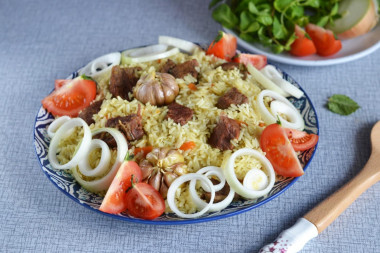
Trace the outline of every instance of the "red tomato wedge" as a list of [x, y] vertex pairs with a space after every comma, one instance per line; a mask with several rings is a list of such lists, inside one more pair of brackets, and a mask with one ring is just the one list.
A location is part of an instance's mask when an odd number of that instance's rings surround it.
[[56, 80], [55, 81], [55, 90], [57, 90], [66, 84], [72, 81], [71, 79], [58, 79]]
[[132, 161], [124, 161], [120, 167], [107, 192], [105, 196], [99, 209], [104, 212], [112, 214], [117, 214], [122, 212], [127, 209], [127, 204], [125, 200], [126, 195], [126, 191], [130, 188], [132, 184], [131, 180], [133, 174], [133, 181], [137, 183], [142, 179], [142, 172], [140, 168], [136, 162]]
[[342, 46], [342, 44], [340, 40], [335, 39], [333, 32], [313, 24], [309, 23], [306, 27], [306, 31], [310, 36], [316, 48], [317, 52], [318, 55], [323, 56], [329, 56], [334, 54], [341, 50]]
[[304, 30], [297, 25], [295, 27], [295, 33], [297, 37], [297, 39], [292, 43], [290, 53], [293, 55], [302, 57], [314, 54], [317, 52], [316, 48], [312, 40], [306, 37], [305, 34], [306, 34]]
[[76, 117], [82, 109], [86, 108], [95, 99], [96, 95], [96, 83], [91, 80], [86, 80], [81, 77], [77, 77], [54, 91], [48, 96], [42, 100], [42, 104], [44, 108], [55, 116], [61, 116], [66, 115], [72, 117]]
[[277, 174], [287, 177], [296, 177], [300, 176], [304, 174], [302, 167], [294, 150], [288, 138], [286, 131], [279, 124], [275, 123], [268, 126], [263, 130], [260, 140], [260, 146], [263, 151], [266, 152], [266, 156], [273, 166], [273, 167]]
[[236, 53], [237, 45], [237, 39], [233, 35], [224, 33], [225, 32], [219, 31], [218, 35], [210, 45], [207, 50], [205, 54], [212, 55], [213, 55], [219, 58], [224, 59], [228, 61], [231, 61], [232, 57], [234, 57]]
[[289, 140], [295, 151], [302, 151], [310, 149], [314, 147], [317, 143], [319, 138], [318, 136], [319, 135], [306, 133], [306, 132], [293, 129], [286, 128], [285, 130], [287, 134]]
[[139, 218], [150, 220], [154, 219], [160, 216], [165, 210], [165, 203], [163, 198], [159, 192], [150, 185], [146, 183], [138, 183], [133, 185], [131, 189], [127, 193], [126, 198], [127, 208], [129, 213], [133, 216]]
[[267, 64], [267, 57], [263, 55], [251, 54], [240, 54], [233, 58], [233, 62], [241, 63], [245, 65], [252, 64], [255, 68], [259, 70], [266, 66]]

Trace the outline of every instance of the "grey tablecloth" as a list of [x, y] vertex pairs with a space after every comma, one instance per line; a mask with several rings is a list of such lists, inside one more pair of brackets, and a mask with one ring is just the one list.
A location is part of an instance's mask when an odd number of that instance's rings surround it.
[[[339, 65], [324, 67], [301, 67], [279, 64], [281, 68], [294, 77], [305, 89], [314, 103], [320, 121], [320, 141], [318, 151], [306, 174], [281, 196], [258, 208], [240, 215], [216, 221], [192, 225], [172, 226], [154, 226], [134, 224], [117, 220], [93, 212], [75, 203], [55, 188], [41, 171], [35, 154], [32, 140], [34, 119], [42, 98], [52, 90], [55, 79], [66, 77], [74, 70], [100, 55], [117, 50], [156, 42], [158, 35], [170, 35], [193, 41], [209, 43], [221, 27], [212, 20], [207, 1], [42, 1], [12, 1], [0, 0], [0, 137], [0, 252], [53, 252], [58, 251], [101, 252], [256, 252], [263, 245], [269, 242], [311, 208], [355, 175], [365, 164], [370, 154], [369, 132], [372, 126], [380, 117], [379, 89], [380, 85], [380, 51], [356, 61]], [[380, 252], [380, 184], [371, 188], [362, 196], [317, 238], [306, 245], [303, 252]], [[356, 100], [362, 108], [351, 116], [345, 117], [331, 113], [325, 108], [326, 98], [335, 93], [345, 94]]]

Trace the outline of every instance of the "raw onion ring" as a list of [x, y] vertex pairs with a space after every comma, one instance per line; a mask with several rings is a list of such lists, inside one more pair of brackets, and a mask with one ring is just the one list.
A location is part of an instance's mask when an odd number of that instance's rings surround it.
[[[264, 103], [264, 97], [268, 96], [274, 99], [271, 103], [275, 102], [276, 100], [282, 102], [284, 107], [289, 108], [286, 110], [292, 111], [292, 118], [295, 122], [290, 122], [286, 120], [281, 117], [282, 121], [281, 122], [284, 127], [291, 128], [299, 130], [304, 130], [304, 120], [299, 112], [286, 98], [275, 92], [270, 90], [262, 90], [257, 97], [257, 105], [262, 118], [267, 125], [271, 124], [276, 123], [277, 119], [277, 114], [268, 110]], [[277, 109], [276, 102], [274, 108], [277, 113], [279, 111], [284, 112], [284, 109]]]
[[193, 54], [194, 52], [198, 46], [195, 44], [191, 42], [184, 40], [172, 37], [166, 36], [159, 36], [158, 41], [159, 44], [163, 44], [176, 47], [188, 53]]
[[[88, 150], [86, 155], [78, 164], [79, 171], [85, 176], [90, 177], [95, 177], [103, 175], [107, 170], [109, 166], [111, 159], [111, 153], [109, 148], [107, 144], [103, 141], [99, 139], [92, 139], [90, 145], [89, 150]], [[96, 148], [101, 148], [102, 151], [101, 154], [100, 160], [97, 166], [94, 168], [91, 167], [88, 160], [88, 157], [93, 150], [98, 149]]]
[[83, 75], [89, 76], [93, 78], [95, 78], [111, 70], [113, 66], [118, 65], [120, 64], [121, 58], [121, 53], [119, 52], [115, 52], [100, 57], [94, 60], [89, 63], [83, 68], [78, 71], [79, 75]]
[[116, 174], [118, 169], [122, 163], [127, 153], [128, 149], [128, 145], [126, 141], [124, 136], [118, 130], [110, 128], [101, 128], [92, 132], [93, 136], [98, 134], [102, 132], [107, 132], [112, 135], [115, 140], [117, 144], [117, 155], [116, 160], [111, 168], [106, 175], [103, 176], [103, 177], [88, 181], [82, 178], [75, 166], [72, 171], [74, 177], [76, 181], [82, 185], [82, 186], [90, 191], [97, 192], [103, 191], [108, 189], [112, 181]]
[[[47, 129], [47, 133], [50, 138], [54, 138], [53, 137], [58, 129], [65, 123], [71, 119], [69, 116], [63, 116], [56, 119], [49, 125]], [[71, 129], [63, 136], [66, 137], [72, 134], [74, 130], [75, 129]]]
[[[273, 188], [275, 181], [275, 173], [272, 165], [266, 157], [259, 152], [255, 150], [247, 148], [243, 148], [238, 150], [231, 155], [224, 169], [224, 174], [228, 183], [233, 190], [243, 197], [250, 199], [255, 199], [263, 196], [269, 192]], [[253, 190], [248, 188], [241, 184], [239, 180], [237, 179], [236, 174], [234, 170], [234, 163], [236, 158], [243, 155], [250, 155], [254, 157], [260, 161], [268, 174], [269, 174], [269, 182], [267, 186], [262, 190]]]
[[[206, 177], [212, 174], [218, 177], [220, 181], [220, 183], [216, 185], [213, 185], [214, 190], [217, 191], [221, 190], [224, 186], [226, 182], [222, 169], [218, 167], [212, 166], [207, 166], [197, 171], [197, 174], [204, 174]], [[214, 203], [210, 206], [209, 211], [213, 212], [222, 210], [223, 209], [227, 207], [232, 201], [234, 197], [235, 193], [235, 192], [230, 186], [230, 190], [229, 193], [226, 198], [221, 201], [217, 203]], [[191, 180], [189, 186], [190, 194], [194, 203], [195, 203], [198, 208], [203, 208], [208, 205], [207, 204], [206, 202], [199, 197], [196, 191], [195, 186], [196, 181], [195, 180]], [[210, 192], [210, 188], [208, 186], [204, 185], [202, 180], [202, 187], [205, 191]]]
[[179, 53], [179, 49], [175, 47], [170, 46], [161, 44], [155, 44], [157, 45], [152, 45], [150, 46], [131, 49], [122, 52], [121, 61], [122, 64], [139, 63], [143, 62], [156, 60], [169, 57], [178, 53]]
[[[207, 212], [210, 208], [214, 200], [215, 196], [215, 190], [214, 190], [212, 182], [205, 176], [200, 174], [193, 173], [189, 173], [181, 176], [175, 179], [170, 186], [167, 193], [167, 201], [172, 211], [182, 218], [196, 218], [202, 215]], [[176, 191], [179, 187], [179, 186], [185, 182], [192, 180], [197, 180], [195, 179], [201, 180], [206, 183], [211, 190], [211, 198], [209, 203], [200, 211], [196, 213], [190, 214], [186, 214], [180, 211], [177, 207], [175, 203], [175, 195]]]
[[[91, 139], [91, 131], [88, 125], [83, 119], [79, 118], [74, 118], [67, 121], [57, 130], [53, 137], [49, 146], [48, 155], [48, 159], [52, 167], [59, 170], [70, 169], [76, 166], [79, 162], [79, 161], [83, 159], [90, 145]], [[76, 152], [71, 160], [65, 164], [60, 164], [57, 159], [57, 151], [60, 140], [66, 136], [68, 131], [81, 126], [82, 126], [84, 131], [84, 135], [78, 148]]]

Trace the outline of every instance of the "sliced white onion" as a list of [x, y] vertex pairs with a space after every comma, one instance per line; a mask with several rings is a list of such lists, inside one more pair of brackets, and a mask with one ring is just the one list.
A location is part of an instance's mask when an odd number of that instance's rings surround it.
[[[79, 118], [74, 118], [67, 121], [56, 131], [53, 137], [49, 146], [48, 154], [48, 158], [51, 165], [54, 169], [62, 170], [66, 169], [70, 169], [76, 166], [85, 156], [89, 148], [91, 140], [91, 131], [88, 125], [83, 119]], [[76, 127], [83, 127], [84, 133], [83, 139], [82, 139], [78, 149], [71, 160], [65, 164], [60, 164], [57, 159], [57, 153], [59, 142], [66, 136], [68, 131], [72, 131]]]
[[157, 44], [155, 45], [131, 49], [122, 52], [122, 55], [121, 60], [122, 64], [138, 63], [156, 60], [169, 57], [178, 53], [179, 53], [179, 49], [175, 47], [170, 46], [161, 44]]
[[[225, 178], [221, 169], [221, 168], [214, 166], [207, 166], [197, 171], [197, 172], [195, 173], [204, 175], [208, 177], [212, 175], [217, 176], [219, 179], [220, 183], [216, 185], [213, 186], [215, 190], [216, 191], [217, 191], [221, 190], [224, 186], [225, 182]], [[208, 192], [210, 192], [211, 191], [206, 184], [202, 181], [201, 180], [201, 185], [204, 190]], [[194, 182], [195, 184], [195, 180], [191, 182]]]
[[304, 93], [299, 89], [287, 81], [283, 79], [283, 77], [279, 71], [272, 65], [267, 65], [262, 69], [260, 70], [262, 74], [272, 81], [275, 84], [283, 90], [286, 94], [285, 96], [293, 96], [299, 99], [299, 98], [303, 96]]
[[[271, 124], [276, 123], [278, 115], [281, 120], [281, 122], [284, 127], [291, 128], [299, 130], [304, 130], [304, 120], [299, 112], [286, 98], [275, 92], [270, 90], [263, 90], [257, 97], [257, 102], [258, 108], [263, 120], [267, 125]], [[283, 103], [280, 105], [284, 108], [279, 108], [278, 103], [274, 103], [273, 110], [272, 107], [270, 112], [264, 104], [264, 97], [270, 97], [274, 99], [271, 103], [278, 101]], [[282, 118], [278, 113], [279, 112], [283, 113], [289, 117], [291, 121], [288, 121]]]
[[121, 53], [119, 52], [115, 52], [100, 57], [94, 60], [89, 63], [83, 68], [78, 71], [79, 75], [83, 75], [89, 76], [93, 78], [95, 78], [109, 71], [111, 71], [112, 67], [116, 65], [119, 65], [121, 60]]
[[[214, 200], [215, 196], [215, 191], [212, 183], [206, 176], [199, 174], [194, 173], [190, 173], [181, 176], [175, 179], [170, 186], [168, 190], [167, 197], [167, 201], [172, 211], [182, 218], [196, 218], [202, 215], [207, 212], [210, 208]], [[190, 214], [186, 214], [180, 211], [177, 207], [175, 203], [175, 194], [177, 189], [185, 182], [189, 181], [192, 180], [200, 180], [206, 183], [211, 191], [211, 197], [210, 201], [203, 209], [196, 213]]]
[[[224, 169], [224, 174], [228, 183], [233, 190], [243, 197], [250, 199], [253, 199], [261, 197], [265, 195], [272, 189], [275, 182], [275, 173], [272, 165], [266, 157], [259, 152], [255, 150], [247, 148], [244, 148], [237, 151], [232, 154], [227, 162], [226, 166]], [[243, 155], [250, 155], [260, 161], [267, 174], [269, 178], [269, 182], [264, 189], [260, 190], [255, 190], [248, 188], [241, 184], [237, 178], [236, 174], [234, 170], [235, 159]]]
[[[280, 118], [282, 126], [288, 128], [303, 130], [304, 128], [304, 121], [302, 117], [298, 111], [284, 103], [280, 101], [271, 101], [270, 107], [272, 114], [276, 115]], [[282, 114], [287, 116], [287, 119], [285, 119], [281, 116]]]
[[[107, 144], [103, 141], [99, 139], [92, 139], [91, 142], [89, 149], [85, 157], [79, 162], [78, 167], [80, 172], [85, 176], [90, 177], [94, 177], [101, 176], [105, 173], [106, 173], [110, 163], [111, 157], [111, 153], [109, 148]], [[102, 149], [101, 150], [101, 157], [99, 162], [97, 166], [93, 169], [90, 165], [88, 159], [88, 157], [93, 150], [94, 150], [98, 148]]]
[[266, 174], [263, 171], [256, 168], [252, 168], [254, 169], [249, 170], [245, 176], [243, 182], [244, 187], [254, 190], [261, 190], [265, 189], [268, 184], [268, 178]]
[[159, 44], [163, 44], [176, 47], [188, 53], [193, 54], [194, 52], [198, 46], [195, 44], [191, 42], [184, 40], [172, 37], [166, 36], [159, 36], [158, 41]]
[[266, 89], [272, 90], [285, 97], [287, 96], [287, 93], [279, 87], [274, 83], [258, 70], [250, 64], [249, 65], [248, 63], [247, 68], [249, 72], [256, 80], [258, 82]]
[[[224, 186], [226, 182], [222, 169], [218, 167], [213, 166], [209, 166], [197, 171], [197, 174], [203, 174], [207, 177], [210, 175], [214, 175], [218, 177], [220, 181], [220, 183], [216, 185], [213, 186], [214, 190], [217, 191], [221, 190]], [[214, 203], [210, 206], [209, 211], [213, 212], [222, 210], [223, 209], [227, 207], [232, 201], [234, 197], [235, 193], [235, 192], [230, 186], [230, 191], [226, 198], [219, 202], [218, 203]], [[203, 209], [208, 204], [200, 198], [197, 193], [195, 188], [196, 182], [196, 180], [191, 180], [189, 186], [190, 194], [194, 203], [195, 203], [198, 209]], [[210, 188], [206, 185], [205, 185], [202, 180], [201, 185], [202, 187], [205, 191], [210, 192]]]
[[122, 163], [127, 153], [128, 149], [128, 145], [126, 140], [124, 136], [118, 130], [111, 128], [103, 128], [93, 131], [92, 134], [93, 136], [98, 134], [102, 132], [108, 132], [115, 140], [117, 144], [117, 155], [116, 160], [112, 167], [107, 174], [100, 178], [93, 180], [88, 181], [83, 179], [79, 173], [76, 167], [71, 170], [75, 179], [79, 183], [85, 188], [90, 191], [97, 192], [103, 191], [108, 189], [112, 181], [116, 174], [118, 169]]
[[[53, 137], [58, 129], [65, 123], [71, 119], [69, 116], [62, 116], [56, 119], [49, 125], [47, 129], [47, 133], [50, 138], [54, 138]], [[75, 129], [70, 129], [68, 132], [67, 131], [63, 137], [64, 138], [72, 134], [74, 130]]]

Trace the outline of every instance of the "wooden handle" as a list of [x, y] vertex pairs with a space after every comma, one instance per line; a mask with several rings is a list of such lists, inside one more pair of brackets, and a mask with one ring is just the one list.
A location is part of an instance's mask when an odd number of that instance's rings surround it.
[[304, 218], [308, 220], [315, 225], [320, 233], [329, 225], [350, 205], [365, 191], [371, 186], [380, 180], [380, 153], [375, 153], [377, 154], [372, 154], [369, 160], [361, 172], [355, 177], [336, 192], [330, 196], [306, 214]]

